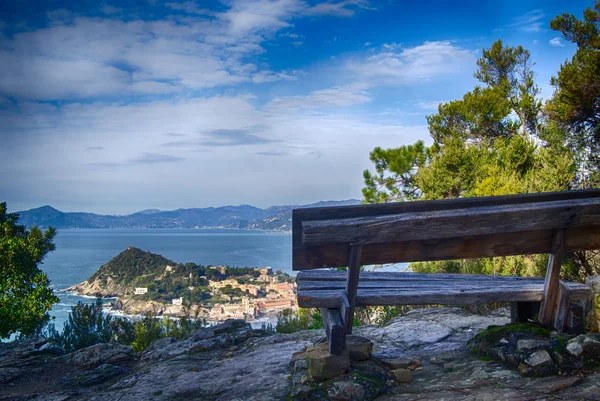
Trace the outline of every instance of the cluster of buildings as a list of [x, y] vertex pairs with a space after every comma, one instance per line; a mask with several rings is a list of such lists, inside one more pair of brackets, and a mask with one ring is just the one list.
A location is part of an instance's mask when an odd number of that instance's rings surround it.
[[[235, 278], [230, 278], [220, 281], [209, 281], [208, 285], [213, 294], [217, 294], [224, 288], [228, 286], [239, 289], [246, 295], [241, 297], [241, 302], [236, 302], [230, 297], [229, 303], [216, 303], [209, 309], [205, 309], [200, 305], [195, 304], [190, 306], [195, 310], [204, 312], [210, 320], [218, 321], [230, 318], [252, 319], [271, 312], [276, 312], [290, 308], [297, 308], [296, 291], [296, 286], [292, 283], [278, 281], [278, 277], [274, 275], [270, 267], [254, 269], [261, 273], [256, 279], [252, 279], [254, 284], [248, 283], [241, 284]], [[184, 298], [172, 298], [170, 308], [183, 308]], [[135, 287], [135, 295], [148, 294], [148, 287]], [[213, 266], [212, 268], [217, 270], [225, 276], [227, 270], [226, 266]], [[174, 266], [165, 266], [165, 274], [172, 273]]]
[[237, 280], [233, 279], [228, 279], [220, 281], [209, 281], [209, 287], [213, 290], [219, 290], [227, 286], [231, 286], [231, 288], [239, 288], [242, 292], [246, 292], [253, 296], [258, 296], [260, 291], [260, 287], [250, 284], [239, 284]]

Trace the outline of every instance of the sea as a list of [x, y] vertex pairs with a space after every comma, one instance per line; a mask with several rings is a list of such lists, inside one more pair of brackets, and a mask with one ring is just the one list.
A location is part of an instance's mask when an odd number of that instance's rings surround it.
[[[161, 255], [177, 263], [192, 262], [203, 265], [226, 265], [240, 267], [272, 267], [273, 271], [280, 270], [294, 276], [292, 269], [292, 238], [290, 233], [249, 230], [217, 229], [154, 229], [58, 229], [55, 239], [56, 250], [48, 254], [40, 267], [49, 276], [53, 290], [60, 291], [88, 279], [97, 269], [130, 246]], [[71, 309], [79, 301], [87, 303], [95, 302], [95, 298], [76, 295], [72, 293], [57, 292], [60, 302], [54, 305], [50, 313], [56, 329], [61, 331]], [[406, 271], [409, 265], [403, 264], [383, 266], [382, 271]], [[260, 319], [252, 323], [256, 328], [264, 322]], [[273, 323], [273, 316], [264, 319], [265, 323]], [[106, 304], [115, 299], [103, 299]]]
[[[291, 275], [291, 233], [248, 230], [210, 229], [59, 229], [55, 238], [56, 250], [47, 255], [40, 267], [48, 275], [53, 289], [62, 290], [87, 279], [102, 265], [106, 263], [129, 246], [159, 254], [177, 263], [193, 262], [204, 265], [225, 265], [243, 267], [272, 267], [273, 271], [280, 270]], [[52, 322], [60, 332], [72, 307], [80, 301], [88, 303], [95, 302], [95, 298], [78, 296], [74, 294], [58, 292], [60, 300], [51, 310]]]

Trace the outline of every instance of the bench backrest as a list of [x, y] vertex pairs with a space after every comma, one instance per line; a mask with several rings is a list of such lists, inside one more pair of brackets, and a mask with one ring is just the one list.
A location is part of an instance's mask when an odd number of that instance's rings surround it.
[[565, 229], [565, 251], [600, 249], [600, 189], [488, 197], [390, 203], [384, 204], [294, 209], [292, 213], [293, 253], [293, 270], [305, 270], [318, 268], [347, 266], [351, 245], [362, 245], [361, 264], [373, 264], [456, 259], [543, 253], [551, 253], [554, 230]]

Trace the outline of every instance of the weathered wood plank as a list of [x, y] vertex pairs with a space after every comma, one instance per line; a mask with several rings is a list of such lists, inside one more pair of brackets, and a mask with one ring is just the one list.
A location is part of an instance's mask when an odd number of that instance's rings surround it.
[[[543, 298], [543, 288], [493, 288], [466, 290], [446, 289], [442, 288], [436, 289], [403, 289], [399, 290], [389, 289], [378, 290], [374, 289], [358, 289], [356, 306], [383, 305], [432, 305], [447, 304], [451, 305], [475, 303], [508, 302], [541, 302]], [[298, 294], [299, 307], [340, 307], [340, 300], [344, 290], [304, 290], [299, 287]], [[591, 298], [591, 290], [586, 286], [571, 288], [571, 298], [583, 300]]]
[[[328, 342], [329, 352], [332, 354], [338, 355], [344, 352], [346, 335], [345, 334], [341, 314], [339, 308], [322, 308], [322, 317]], [[339, 304], [339, 297], [338, 299], [338, 306]]]
[[[356, 217], [415, 212], [431, 210], [445, 210], [477, 206], [486, 206], [506, 204], [514, 204], [600, 197], [600, 189], [587, 190], [486, 197], [428, 201], [403, 202], [383, 204], [336, 207], [294, 209], [292, 213], [292, 226], [293, 270], [304, 270], [313, 268], [345, 266], [348, 260], [348, 248], [344, 246], [335, 246], [323, 249], [319, 248], [305, 248], [302, 243], [302, 222], [308, 220], [315, 220]], [[502, 241], [497, 238], [481, 245], [482, 249], [470, 252], [474, 244], [466, 244], [461, 249], [460, 244], [448, 244], [449, 249], [457, 249], [456, 255], [446, 252], [437, 253], [434, 248], [425, 244], [424, 249], [428, 251], [434, 250], [430, 259], [423, 259], [422, 256], [427, 257], [429, 253], [416, 250], [406, 255], [402, 252], [398, 254], [394, 252], [394, 245], [363, 248], [363, 264], [386, 263], [423, 260], [441, 260], [448, 259], [515, 255], [521, 253], [544, 253], [548, 252], [543, 242], [536, 241], [521, 252], [510, 240], [503, 246]], [[577, 249], [569, 249], [567, 243], [567, 251], [594, 249], [590, 244], [584, 243]], [[401, 249], [409, 251], [415, 247], [414, 242]], [[500, 244], [499, 252], [494, 252], [495, 243]], [[600, 241], [594, 241], [597, 245]], [[568, 235], [571, 239], [575, 237]]]
[[[448, 280], [436, 279], [429, 282], [425, 280], [409, 280], [403, 281], [381, 280], [382, 281], [371, 280], [359, 281], [358, 289], [367, 289], [372, 288], [376, 289], [413, 288], [416, 290], [424, 288], [475, 288], [514, 287], [516, 288], [529, 287], [544, 289], [544, 281], [536, 280], [530, 282], [521, 280], [509, 281], [506, 280], [500, 281], [489, 280], [491, 281], [482, 280], [470, 282], [462, 282], [454, 280]], [[329, 289], [345, 289], [343, 282], [321, 280], [319, 281], [300, 281], [297, 287], [308, 290]]]
[[292, 219], [296, 218], [301, 221], [312, 220], [340, 219], [347, 218], [417, 212], [437, 210], [444, 210], [473, 207], [540, 202], [600, 197], [600, 189], [587, 189], [581, 190], [509, 195], [435, 200], [427, 200], [407, 202], [399, 202], [380, 204], [366, 204], [346, 206], [326, 207], [300, 208], [293, 210]]
[[347, 278], [345, 286], [345, 294], [349, 304], [349, 307], [347, 311], [347, 316], [345, 316], [344, 327], [345, 333], [350, 334], [352, 333], [352, 327], [353, 317], [356, 299], [356, 296], [360, 271], [360, 263], [362, 250], [362, 246], [354, 246], [350, 248], [350, 253]]
[[[363, 245], [361, 264], [368, 265], [372, 264], [461, 259], [528, 254], [550, 253], [553, 230], [536, 230], [523, 233], [496, 234], [477, 236], [468, 236], [461, 238], [442, 239], [422, 241], [411, 241]], [[327, 267], [337, 267], [346, 265], [349, 257], [349, 247], [344, 244], [333, 244], [325, 246], [304, 247], [300, 241], [299, 248], [293, 248], [293, 270], [306, 270]], [[600, 249], [600, 225], [570, 228], [566, 230], [565, 252], [595, 249]]]
[[565, 234], [565, 230], [557, 230], [554, 235], [552, 244], [552, 248], [549, 260], [544, 289], [544, 298], [540, 312], [540, 324], [549, 325], [553, 323], [553, 318], [556, 305], [555, 304], [559, 290], [560, 272], [562, 261], [564, 254]]
[[[469, 292], [451, 291], [447, 292], [435, 291], [416, 291], [412, 292], [402, 291], [390, 291], [384, 292], [372, 290], [358, 291], [357, 295], [356, 306], [401, 305], [456, 305], [476, 303], [509, 302], [540, 302], [543, 298], [543, 292], [539, 290], [524, 290], [504, 289], [500, 291], [494, 290], [482, 290]], [[300, 307], [310, 308], [315, 307], [340, 307], [340, 298], [342, 291], [298, 291], [298, 303]]]
[[567, 286], [560, 282], [557, 300], [556, 313], [555, 311], [553, 326], [558, 330], [563, 332], [567, 330], [567, 319], [569, 307], [570, 295], [570, 290]]
[[586, 225], [600, 225], [600, 198], [565, 200], [558, 201], [503, 205], [456, 209], [444, 211], [431, 211], [381, 216], [375, 216], [330, 220], [303, 221], [302, 241], [305, 246], [321, 245], [335, 243], [343, 243], [357, 245], [414, 240], [425, 240], [489, 234], [523, 232], [535, 230], [556, 229]]
[[[377, 271], [373, 272], [367, 271], [360, 272], [360, 282], [367, 281], [429, 281], [441, 280], [444, 282], [478, 282], [483, 281], [488, 282], [492, 281], [497, 282], [531, 281], [544, 283], [545, 278], [539, 278], [491, 275], [473, 274], [430, 273], [398, 272], [393, 272]], [[324, 281], [340, 281], [345, 282], [346, 278], [345, 272], [334, 270], [313, 270], [311, 271], [302, 271], [297, 274], [297, 282], [326, 280]]]

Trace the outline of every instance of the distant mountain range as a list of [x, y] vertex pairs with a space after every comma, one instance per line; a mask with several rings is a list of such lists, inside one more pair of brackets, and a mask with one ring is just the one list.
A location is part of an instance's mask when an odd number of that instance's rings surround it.
[[359, 200], [345, 200], [343, 201], [326, 201], [305, 205], [274, 206], [264, 209], [246, 205], [183, 209], [164, 211], [149, 209], [125, 216], [102, 215], [82, 212], [62, 212], [50, 206], [46, 206], [19, 212], [19, 222], [27, 226], [37, 225], [43, 227], [51, 226], [57, 228], [225, 228], [267, 230], [287, 231], [291, 230], [291, 210], [297, 208], [351, 205], [360, 204]]

